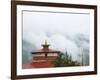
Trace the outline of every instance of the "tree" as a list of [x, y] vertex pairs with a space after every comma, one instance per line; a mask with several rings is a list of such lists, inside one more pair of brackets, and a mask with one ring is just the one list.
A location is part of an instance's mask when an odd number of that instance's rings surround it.
[[61, 53], [59, 54], [59, 58], [53, 61], [54, 65], [54, 67], [62, 67], [75, 66], [79, 66], [80, 65], [77, 61], [73, 61], [72, 58], [72, 56], [67, 54], [67, 51], [66, 54]]

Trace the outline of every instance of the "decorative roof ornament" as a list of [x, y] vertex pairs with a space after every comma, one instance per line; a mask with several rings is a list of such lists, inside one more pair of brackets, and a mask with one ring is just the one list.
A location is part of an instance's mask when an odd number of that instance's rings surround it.
[[47, 40], [45, 40], [45, 45], [47, 45]]
[[45, 49], [50, 49], [47, 47], [51, 46], [47, 43], [47, 41], [46, 39], [44, 44], [42, 44], [44, 50]]

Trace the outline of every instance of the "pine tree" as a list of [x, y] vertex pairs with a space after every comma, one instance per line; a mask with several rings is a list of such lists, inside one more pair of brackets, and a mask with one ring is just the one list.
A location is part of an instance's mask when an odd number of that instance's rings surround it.
[[75, 66], [79, 66], [80, 65], [77, 61], [73, 61], [72, 58], [72, 56], [70, 55], [68, 55], [67, 51], [66, 54], [62, 53], [59, 54], [59, 58], [54, 61], [53, 60], [54, 66], [55, 67], [62, 67]]

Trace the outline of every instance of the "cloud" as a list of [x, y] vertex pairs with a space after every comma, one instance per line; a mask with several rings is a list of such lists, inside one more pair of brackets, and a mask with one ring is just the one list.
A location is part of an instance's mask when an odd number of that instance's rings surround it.
[[[78, 35], [83, 34], [85, 36], [89, 35], [90, 21], [89, 22], [90, 16], [87, 14], [64, 14], [58, 13], [60, 14], [51, 13], [47, 13], [31, 12], [24, 12], [23, 15], [23, 40], [25, 40], [29, 42], [34, 45], [37, 49], [40, 49], [41, 48], [41, 44], [43, 44], [45, 40], [48, 40], [49, 45], [50, 43], [50, 48], [57, 50], [59, 50], [63, 52], [67, 52], [66, 51], [75, 59], [77, 59], [77, 55], [79, 54], [79, 48], [76, 43], [75, 44], [74, 38], [76, 38], [77, 33]], [[88, 44], [89, 43], [84, 43], [83, 47], [87, 46]], [[89, 39], [88, 36], [87, 39]]]
[[90, 22], [90, 15], [88, 14], [75, 14], [65, 13], [67, 14], [59, 13], [52, 13], [36, 12], [30, 12], [24, 11], [23, 14], [23, 32], [29, 32], [38, 33], [36, 34], [44, 32], [50, 32], [48, 33], [53, 34], [58, 33], [68, 35], [73, 35], [79, 33], [85, 34], [89, 34]]
[[25, 40], [31, 43], [31, 44], [35, 44], [34, 45], [37, 49], [41, 49], [42, 48], [41, 44], [43, 44], [46, 39], [48, 42], [49, 45], [50, 43], [50, 48], [56, 50], [58, 50], [64, 53], [67, 51], [67, 52], [75, 58], [78, 54], [78, 48], [76, 44], [75, 45], [74, 41], [71, 40], [65, 36], [60, 34], [54, 34], [51, 36], [50, 37], [46, 36], [46, 33], [36, 34], [34, 32], [34, 34], [30, 32], [26, 34], [28, 35], [26, 36], [25, 36], [24, 40]]

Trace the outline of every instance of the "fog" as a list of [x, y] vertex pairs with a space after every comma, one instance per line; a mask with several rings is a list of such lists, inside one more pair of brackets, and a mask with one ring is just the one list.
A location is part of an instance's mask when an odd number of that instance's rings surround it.
[[40, 49], [42, 48], [41, 44], [43, 44], [46, 39], [50, 45], [50, 48], [56, 50], [58, 50], [64, 53], [67, 51], [69, 55], [70, 54], [72, 56], [73, 60], [79, 60], [77, 61], [81, 62], [83, 56], [84, 64], [84, 65], [88, 65], [89, 63], [89, 42], [90, 30], [89, 32], [90, 24], [90, 17], [88, 13], [86, 14], [81, 14], [73, 13], [75, 14], [67, 13], [61, 13], [37, 12], [32, 12], [24, 11], [23, 14], [23, 59], [23, 63], [27, 63], [32, 61], [31, 58], [32, 60], [31, 52], [35, 50]]

